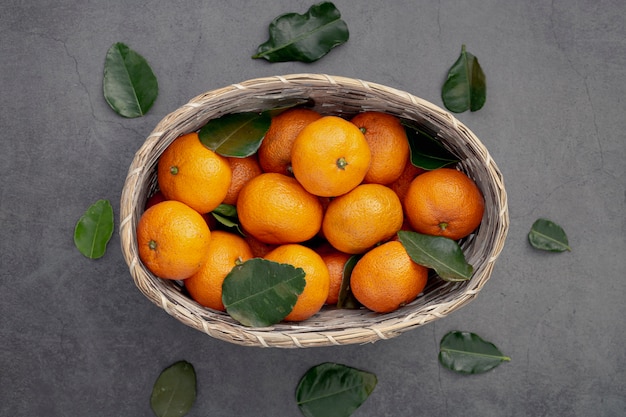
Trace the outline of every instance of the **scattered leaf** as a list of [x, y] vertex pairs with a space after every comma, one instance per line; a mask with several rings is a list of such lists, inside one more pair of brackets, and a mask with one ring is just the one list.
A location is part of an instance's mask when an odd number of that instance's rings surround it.
[[350, 289], [350, 278], [352, 271], [354, 267], [362, 255], [354, 255], [349, 258], [344, 266], [341, 285], [338, 297], [337, 308], [350, 309], [357, 309], [361, 307], [361, 305], [356, 298], [352, 293]]
[[468, 332], [453, 331], [445, 335], [440, 342], [439, 362], [445, 367], [456, 372], [467, 374], [477, 374], [486, 372], [496, 367], [505, 361], [510, 361], [509, 357], [503, 355], [497, 347], [491, 343], [484, 340], [476, 334]]
[[296, 390], [296, 401], [303, 415], [307, 417], [349, 417], [366, 400], [376, 387], [377, 378], [374, 374], [343, 365], [332, 363], [323, 363], [309, 369], [301, 379]]
[[99, 200], [90, 206], [81, 218], [80, 218], [75, 226], [74, 235], [74, 243], [78, 250], [85, 256], [91, 259], [96, 259], [101, 257], [105, 254], [107, 245], [112, 235], [114, 226], [114, 219], [112, 206], [108, 200]]
[[207, 147], [212, 150], [221, 155], [229, 157], [246, 157], [255, 153], [258, 149], [271, 123], [271, 117], [269, 112], [256, 113], [252, 112], [247, 112], [243, 113], [238, 113], [228, 114], [216, 119], [210, 121], [200, 129], [199, 134], [200, 141]]
[[486, 83], [485, 76], [479, 63], [477, 58], [470, 53], [466, 51], [466, 46], [462, 44], [462, 48], [460, 56], [450, 69], [446, 80], [442, 89], [442, 97], [445, 107], [449, 110], [456, 113], [461, 113], [468, 110], [472, 111], [476, 111], [482, 108], [486, 100]]
[[558, 224], [546, 219], [539, 219], [534, 222], [528, 235], [529, 242], [536, 249], [554, 252], [558, 252], [571, 251], [566, 233]]
[[303, 15], [296, 13], [288, 13], [275, 18], [269, 26], [269, 40], [259, 46], [256, 54], [251, 57], [255, 59], [263, 58], [271, 62], [300, 61], [308, 63], [316, 61], [325, 55], [333, 48], [346, 42], [350, 35], [346, 24], [341, 18], [340, 13], [332, 2], [323, 2], [316, 5], [311, 6], [307, 13]]
[[110, 47], [105, 58], [103, 88], [105, 100], [114, 111], [124, 117], [133, 118], [145, 115], [153, 105], [158, 95], [158, 84], [154, 73], [145, 59], [126, 45], [118, 42]]
[[254, 258], [234, 267], [224, 280], [222, 290], [222, 300], [228, 314], [245, 326], [260, 327], [273, 325], [279, 322], [290, 313], [303, 290], [305, 285], [305, 274], [303, 268], [296, 268], [291, 265], [278, 263], [260, 258]]
[[179, 361], [162, 371], [162, 372], [155, 382], [151, 397], [151, 406], [154, 413], [157, 417], [181, 417], [187, 414], [195, 402], [196, 396], [196, 376], [194, 368], [191, 364], [185, 361]]
[[405, 129], [410, 147], [410, 155], [412, 164], [417, 167], [427, 170], [432, 170], [455, 164], [460, 160], [445, 148], [441, 143], [428, 134], [413, 127], [405, 126]]
[[445, 237], [425, 235], [415, 232], [403, 231], [399, 231], [398, 236], [400, 241], [413, 261], [421, 265], [434, 269], [437, 274], [445, 281], [462, 281], [469, 280], [473, 273], [473, 269], [472, 265], [468, 264], [460, 247], [456, 241]]

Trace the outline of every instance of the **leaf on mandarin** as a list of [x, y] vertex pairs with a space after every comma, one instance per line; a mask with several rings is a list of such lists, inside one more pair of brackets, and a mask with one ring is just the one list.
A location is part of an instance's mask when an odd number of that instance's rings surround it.
[[269, 112], [247, 112], [228, 114], [208, 122], [201, 128], [198, 134], [201, 142], [208, 148], [217, 153], [223, 156], [244, 158], [254, 154], [258, 149], [271, 123], [271, 117]]
[[418, 264], [434, 269], [437, 274], [445, 281], [465, 281], [470, 279], [473, 273], [473, 269], [472, 265], [468, 264], [460, 247], [456, 241], [445, 237], [425, 235], [415, 232], [403, 231], [399, 231], [398, 236], [400, 241], [413, 261]]
[[256, 327], [270, 326], [279, 322], [291, 312], [298, 298], [305, 286], [305, 274], [303, 268], [296, 268], [291, 265], [278, 263], [260, 258], [254, 258], [234, 267], [224, 280], [222, 300], [228, 314], [245, 326]]

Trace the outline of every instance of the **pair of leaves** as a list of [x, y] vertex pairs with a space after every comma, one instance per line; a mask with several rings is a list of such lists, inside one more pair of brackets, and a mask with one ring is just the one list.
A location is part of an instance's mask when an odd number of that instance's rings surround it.
[[272, 21], [269, 27], [269, 40], [259, 46], [256, 54], [251, 57], [255, 59], [263, 58], [270, 62], [300, 61], [308, 63], [316, 61], [328, 53], [331, 49], [344, 43], [349, 39], [349, 32], [346, 24], [341, 18], [340, 13], [332, 2], [324, 2], [311, 6], [306, 14], [289, 13], [280, 16]]
[[108, 200], [98, 200], [96, 203], [92, 204], [80, 218], [75, 226], [74, 235], [74, 243], [78, 250], [85, 256], [91, 259], [96, 259], [101, 257], [105, 254], [107, 245], [112, 235], [114, 227], [114, 218], [112, 206]]
[[305, 417], [349, 417], [370, 396], [377, 384], [377, 378], [374, 374], [353, 368], [345, 365], [333, 363], [323, 363], [309, 369], [299, 382], [296, 391], [296, 400], [299, 408]]
[[412, 260], [416, 263], [432, 269], [445, 281], [465, 281], [470, 279], [473, 273], [473, 266], [468, 264], [460, 247], [456, 241], [445, 237], [433, 236], [407, 231], [399, 231], [398, 236], [399, 240], [403, 245]]
[[554, 252], [572, 251], [566, 234], [562, 227], [551, 221], [546, 219], [539, 219], [534, 222], [528, 235], [529, 242], [536, 249]]
[[158, 82], [148, 62], [139, 54], [124, 44], [118, 42], [111, 46], [107, 52], [104, 67], [103, 90], [105, 99], [109, 105], [115, 112], [124, 117], [133, 118], [145, 115], [153, 105], [158, 95]]
[[[151, 108], [158, 94], [158, 83], [148, 63], [143, 57], [123, 43], [114, 43], [107, 52], [104, 67], [103, 90], [105, 99], [109, 105], [115, 112], [124, 117], [131, 118], [142, 116]], [[105, 200], [99, 200], [87, 209], [85, 213], [77, 222], [74, 232], [74, 243], [78, 250], [85, 256], [92, 259], [96, 259], [103, 256], [113, 231], [114, 223], [112, 206]]]
[[477, 374], [486, 372], [496, 367], [502, 363], [510, 361], [509, 357], [503, 355], [501, 351], [492, 343], [484, 340], [476, 334], [468, 332], [453, 331], [445, 335], [440, 342], [439, 362], [445, 367], [453, 371], [464, 374]]
[[462, 44], [462, 49], [459, 57], [449, 70], [446, 81], [444, 82], [442, 90], [442, 97], [445, 107], [449, 110], [456, 113], [461, 113], [469, 110], [473, 112], [482, 108], [486, 100], [486, 82], [485, 75], [476, 57], [470, 53], [466, 51], [466, 46]]
[[[306, 14], [289, 13], [276, 18], [269, 26], [270, 37], [268, 41], [260, 45], [253, 58], [263, 58], [271, 62], [292, 61], [313, 62], [324, 56], [333, 48], [346, 42], [349, 37], [349, 31], [338, 10], [331, 2], [324, 2], [311, 7]], [[158, 95], [158, 81], [146, 59], [123, 43], [119, 42], [112, 45], [107, 52], [105, 59], [103, 85], [103, 91], [105, 99], [111, 108], [122, 117], [133, 118], [145, 115], [153, 105]]]
[[157, 417], [181, 417], [187, 414], [195, 402], [196, 396], [196, 374], [193, 365], [185, 361], [178, 361], [161, 372], [154, 384], [150, 401], [152, 410]]

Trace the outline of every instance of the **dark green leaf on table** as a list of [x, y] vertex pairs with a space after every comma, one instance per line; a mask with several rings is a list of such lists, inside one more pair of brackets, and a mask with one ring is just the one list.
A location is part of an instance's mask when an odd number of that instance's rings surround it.
[[305, 271], [288, 264], [283, 264], [259, 258], [254, 258], [234, 267], [224, 280], [222, 288], [223, 293], [222, 300], [227, 312], [236, 320], [245, 326], [258, 327], [270, 326], [279, 322], [290, 313], [305, 286]]
[[445, 106], [450, 112], [461, 113], [467, 111], [476, 111], [482, 108], [486, 100], [486, 82], [485, 75], [476, 57], [467, 51], [463, 44], [460, 56], [449, 70], [447, 78], [442, 89], [442, 98]]
[[158, 82], [150, 66], [142, 56], [122, 43], [116, 43], [111, 46], [106, 55], [104, 69], [103, 90], [105, 99], [109, 105], [115, 112], [124, 117], [133, 118], [145, 115], [153, 105], [158, 95]]
[[199, 130], [199, 135], [200, 141], [208, 148], [223, 156], [244, 158], [253, 154], [257, 151], [271, 123], [271, 117], [269, 112], [256, 113], [254, 112], [247, 112], [243, 113], [238, 113], [228, 114], [216, 119], [211, 120]]
[[218, 223], [229, 229], [236, 229], [237, 233], [241, 234], [243, 236], [245, 235], [240, 227], [239, 222], [237, 211], [235, 205], [221, 204], [210, 213], [216, 219]]
[[405, 129], [409, 143], [411, 161], [414, 166], [427, 170], [432, 170], [455, 164], [460, 161], [456, 156], [449, 151], [439, 142], [426, 133], [410, 126], [405, 126]]
[[306, 14], [288, 13], [280, 16], [273, 20], [269, 27], [269, 40], [259, 46], [256, 54], [252, 58], [263, 58], [271, 62], [299, 61], [308, 63], [316, 61], [325, 55], [333, 48], [346, 42], [350, 36], [347, 25], [341, 18], [340, 13], [332, 2], [323, 2], [310, 7]]
[[196, 376], [194, 368], [191, 364], [185, 361], [179, 361], [162, 371], [154, 384], [150, 402], [152, 410], [157, 417], [181, 417], [187, 414], [195, 402], [196, 396]]
[[80, 218], [75, 226], [74, 235], [74, 243], [78, 250], [85, 256], [92, 259], [96, 259], [101, 257], [105, 254], [107, 245], [112, 235], [114, 227], [114, 218], [112, 206], [108, 200], [99, 200], [90, 206], [81, 218]]
[[418, 264], [434, 269], [437, 274], [445, 281], [462, 281], [469, 280], [473, 273], [473, 269], [472, 265], [468, 264], [460, 247], [456, 241], [445, 237], [437, 236], [433, 236], [407, 231], [399, 231], [398, 236], [400, 241], [413, 261]]
[[356, 298], [352, 293], [350, 289], [350, 277], [353, 269], [356, 264], [361, 257], [360, 255], [354, 255], [349, 258], [344, 266], [342, 278], [342, 282], [340, 288], [338, 296], [337, 307], [345, 309], [357, 309], [361, 307], [361, 305]]
[[554, 252], [558, 252], [571, 251], [566, 233], [558, 224], [546, 219], [539, 219], [534, 222], [528, 235], [529, 242], [536, 249]]
[[296, 390], [296, 401], [303, 415], [307, 417], [348, 417], [363, 404], [376, 387], [377, 379], [376, 375], [344, 365], [332, 363], [323, 363], [309, 369], [301, 379]]
[[506, 361], [510, 361], [509, 357], [503, 355], [501, 351], [492, 343], [484, 340], [479, 336], [473, 333], [467, 332], [454, 331], [445, 335], [440, 342], [439, 362], [445, 367], [456, 372], [466, 374], [477, 374], [486, 372], [496, 367]]

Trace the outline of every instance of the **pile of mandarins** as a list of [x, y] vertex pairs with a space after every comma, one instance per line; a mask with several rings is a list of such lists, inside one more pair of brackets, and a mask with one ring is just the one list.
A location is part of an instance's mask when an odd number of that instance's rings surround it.
[[[202, 306], [223, 311], [222, 282], [234, 266], [257, 256], [304, 269], [306, 285], [286, 321], [302, 321], [314, 315], [326, 304], [336, 304], [346, 262], [354, 255], [360, 256], [349, 277], [349, 287], [354, 297], [366, 308], [379, 313], [390, 312], [414, 300], [424, 289], [429, 274], [426, 268], [413, 262], [396, 236], [400, 229], [459, 240], [473, 232], [481, 222], [484, 210], [484, 199], [478, 187], [467, 175], [453, 168], [441, 168], [425, 171], [412, 165], [406, 132], [398, 117], [389, 114], [371, 111], [361, 113], [349, 120], [336, 116], [324, 116], [310, 109], [294, 108], [275, 115], [257, 153], [245, 158], [224, 157], [205, 147], [195, 132], [180, 136], [163, 152], [158, 162], [158, 192], [149, 199], [136, 229], [140, 260], [154, 274], [162, 279], [182, 280], [190, 296]], [[220, 227], [209, 214], [221, 204], [235, 205], [241, 233]]]

